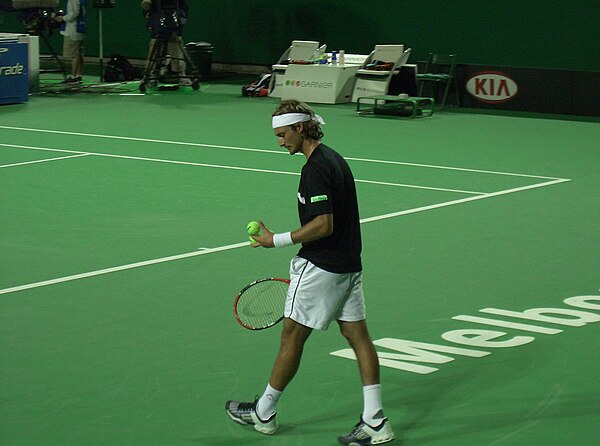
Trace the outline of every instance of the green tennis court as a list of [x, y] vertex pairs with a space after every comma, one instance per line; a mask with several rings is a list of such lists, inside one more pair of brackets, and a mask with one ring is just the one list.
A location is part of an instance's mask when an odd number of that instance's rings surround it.
[[[236, 324], [232, 311], [234, 297], [245, 284], [265, 276], [285, 277], [295, 248], [268, 250], [247, 247], [246, 222], [260, 219], [276, 231], [298, 227], [295, 198], [303, 158], [279, 149], [269, 124], [276, 101], [270, 98], [241, 98], [238, 82], [203, 83], [200, 91], [184, 90], [151, 94], [55, 95], [33, 96], [28, 104], [0, 107], [0, 267], [0, 443], [4, 445], [332, 445], [358, 421], [363, 401], [356, 365], [335, 327], [314, 334], [307, 344], [301, 370], [279, 403], [280, 433], [270, 438], [231, 422], [223, 410], [227, 399], [251, 400], [263, 391], [278, 345], [280, 327], [253, 333]], [[357, 116], [354, 105], [314, 105], [326, 121], [324, 141], [347, 157], [356, 177], [361, 209], [368, 322], [381, 359], [384, 407], [402, 446], [595, 445], [600, 434], [600, 274], [600, 127], [596, 119], [447, 112], [420, 119]]]

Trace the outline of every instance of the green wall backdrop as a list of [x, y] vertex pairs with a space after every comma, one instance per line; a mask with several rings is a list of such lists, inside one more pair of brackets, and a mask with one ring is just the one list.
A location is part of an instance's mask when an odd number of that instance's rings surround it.
[[[328, 49], [344, 49], [348, 52], [367, 53], [378, 43], [403, 43], [414, 50], [411, 61], [423, 60], [429, 52], [457, 52], [461, 63], [547, 68], [581, 71], [600, 71], [600, 27], [600, 0], [554, 1], [530, 0], [434, 0], [426, 1], [404, 0], [293, 0], [279, 1], [257, 0], [188, 0], [190, 7], [190, 20], [184, 31], [184, 41], [205, 41], [215, 45], [213, 60], [217, 62], [268, 65], [276, 60], [293, 39], [317, 40], [328, 44]], [[117, 0], [116, 8], [103, 11], [104, 55], [119, 53], [131, 58], [145, 58], [148, 38], [138, 0]], [[86, 49], [87, 56], [97, 56], [99, 51], [98, 11], [91, 8], [88, 19], [90, 29]], [[23, 27], [12, 14], [7, 14], [1, 30], [5, 32], [23, 32]], [[56, 35], [51, 39], [60, 47], [60, 37]]]

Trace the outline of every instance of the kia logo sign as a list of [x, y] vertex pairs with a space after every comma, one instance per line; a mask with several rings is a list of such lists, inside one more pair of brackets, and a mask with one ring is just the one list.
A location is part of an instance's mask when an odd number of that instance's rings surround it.
[[505, 74], [500, 72], [490, 71], [486, 72], [480, 72], [469, 78], [466, 84], [466, 88], [469, 93], [480, 101], [488, 103], [499, 103], [506, 102], [514, 98], [517, 93], [518, 89], [516, 82]]

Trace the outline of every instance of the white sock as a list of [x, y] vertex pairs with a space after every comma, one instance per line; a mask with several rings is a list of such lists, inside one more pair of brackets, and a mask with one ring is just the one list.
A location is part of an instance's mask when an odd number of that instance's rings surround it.
[[376, 427], [381, 424], [383, 418], [383, 414], [381, 392], [381, 384], [376, 384], [374, 385], [368, 385], [363, 387], [364, 407], [362, 417], [363, 421], [373, 427]]
[[276, 407], [279, 399], [283, 391], [279, 391], [273, 388], [268, 384], [262, 396], [259, 400], [256, 408], [256, 412], [259, 418], [264, 421], [269, 419], [276, 411]]

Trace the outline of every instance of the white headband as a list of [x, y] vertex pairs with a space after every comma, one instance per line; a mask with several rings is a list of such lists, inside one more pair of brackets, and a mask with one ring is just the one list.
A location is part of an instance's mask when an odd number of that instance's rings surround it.
[[[296, 123], [309, 121], [313, 119], [310, 114], [302, 113], [285, 113], [287, 114], [277, 115], [272, 117], [272, 125], [273, 129], [285, 126], [296, 124]], [[320, 124], [325, 124], [325, 123], [322, 117], [318, 115], [315, 115], [314, 120]]]

